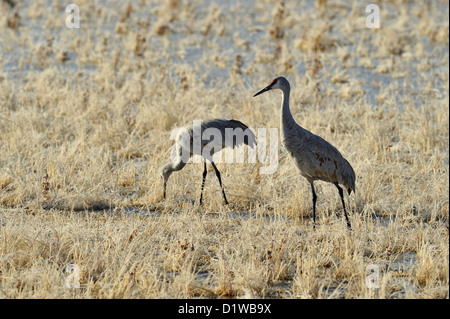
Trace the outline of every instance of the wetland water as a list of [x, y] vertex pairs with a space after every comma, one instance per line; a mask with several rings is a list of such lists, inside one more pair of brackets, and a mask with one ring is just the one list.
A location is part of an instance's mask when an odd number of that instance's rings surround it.
[[[270, 38], [267, 34], [271, 27], [273, 7], [261, 1], [204, 1], [188, 3], [173, 1], [174, 8], [165, 8], [161, 2], [129, 1], [130, 9], [126, 3], [111, 1], [100, 1], [96, 6], [86, 3], [80, 4], [80, 29], [67, 29], [65, 7], [44, 2], [26, 1], [17, 5], [20, 16], [20, 27], [0, 36], [0, 50], [3, 78], [13, 81], [17, 89], [26, 84], [28, 76], [53, 68], [66, 74], [68, 85], [79, 75], [95, 84], [95, 74], [111, 66], [113, 48], [118, 46], [123, 48], [119, 55], [133, 59], [145, 69], [144, 77], [159, 79], [161, 72], [165, 72], [182, 87], [186, 73], [207, 88], [224, 85], [235, 67], [242, 83], [251, 92], [262, 83], [254, 84], [256, 65], [266, 65], [269, 78], [284, 73], [305, 74], [310, 67], [326, 68], [329, 72], [316, 79], [325, 105], [329, 98], [362, 99], [375, 106], [392, 105], [403, 108], [403, 103], [411, 103], [410, 95], [416, 96], [411, 102], [419, 106], [425, 97], [431, 95], [438, 98], [445, 95], [439, 88], [448, 80], [448, 44], [441, 45], [439, 36], [448, 25], [448, 1], [431, 1], [432, 9], [440, 14], [432, 19], [436, 30], [429, 31], [419, 16], [421, 7], [413, 2], [401, 6], [383, 4], [388, 13], [381, 16], [381, 29], [367, 29], [364, 24], [367, 14], [364, 6], [338, 1], [321, 8], [316, 7], [315, 2], [299, 1], [292, 8], [282, 27], [283, 38]], [[304, 54], [310, 49], [309, 36], [318, 32], [323, 32], [316, 55]], [[122, 77], [134, 76], [136, 70], [120, 70]], [[140, 21], [136, 24], [128, 22], [126, 10]], [[284, 68], [272, 66], [274, 60], [283, 60]], [[225, 23], [225, 27], [215, 27], [214, 19]], [[142, 33], [142, 43], [135, 39], [139, 29]], [[301, 27], [306, 23], [314, 25], [313, 29]], [[84, 44], [88, 52], [77, 51]], [[429, 32], [438, 32], [430, 37]], [[376, 32], [384, 34], [378, 37]], [[142, 44], [142, 50], [136, 47]]]
[[[435, 1], [382, 4], [380, 29], [368, 29], [365, 25], [365, 4], [342, 1], [280, 1], [274, 6], [273, 1], [96, 1], [80, 1], [80, 29], [70, 29], [65, 26], [66, 8], [58, 2], [34, 1], [21, 1], [14, 9], [0, 1], [2, 16], [9, 21], [0, 34], [0, 87], [12, 101], [7, 112], [14, 114], [16, 106], [31, 101], [39, 106], [29, 114], [44, 119], [52, 104], [42, 106], [34, 99], [33, 84], [43, 78], [50, 81], [56, 78], [64, 83], [54, 86], [64, 92], [64, 87], [83, 87], [82, 95], [99, 86], [120, 90], [125, 79], [143, 77], [150, 86], [163, 82], [171, 90], [158, 92], [175, 94], [182, 89], [195, 89], [200, 87], [211, 95], [209, 108], [216, 107], [215, 90], [226, 90], [232, 97], [236, 88], [245, 91], [250, 101], [253, 94], [277, 75], [284, 75], [290, 79], [298, 111], [302, 104], [318, 101], [319, 107], [333, 108], [335, 103], [364, 103], [383, 110], [421, 107], [426, 102], [448, 99], [449, 50], [448, 43], [448, 1]], [[147, 173], [146, 166], [156, 165], [162, 147], [133, 158], [91, 187], [88, 178], [75, 174], [82, 182], [68, 182], [65, 173], [71, 169], [76, 172], [79, 158], [55, 161], [56, 173], [61, 166], [61, 189], [53, 189], [59, 204], [68, 200], [77, 203], [77, 199], [71, 199], [72, 192], [89, 202], [91, 193], [97, 191], [102, 203], [108, 191], [126, 199], [144, 197], [145, 191], [120, 189], [115, 179], [131, 166], [143, 176], [156, 176]], [[409, 245], [405, 242], [396, 243], [398, 251], [384, 251], [383, 245], [373, 257], [370, 250], [354, 254], [379, 267], [381, 275], [392, 276], [399, 280], [398, 297], [408, 296], [410, 279], [415, 277], [414, 267], [418, 262], [418, 253], [403, 248]], [[292, 226], [292, 219], [277, 214], [255, 215], [249, 212], [200, 214], [205, 221], [227, 219], [238, 224], [250, 221], [265, 225], [278, 223], [284, 230]], [[95, 160], [105, 172], [116, 164], [117, 150], [100, 131], [98, 141], [85, 139], [87, 146], [107, 155]], [[400, 224], [383, 217], [370, 218], [387, 236], [396, 233], [414, 233], [422, 227], [422, 223]], [[167, 217], [159, 212], [138, 208], [121, 208], [106, 210], [103, 214], [145, 215], [150, 223]], [[313, 236], [321, 240], [320, 234], [313, 235], [310, 223], [306, 222], [293, 231], [292, 240]], [[12, 176], [18, 163], [25, 162], [32, 151], [13, 153], [10, 168]], [[33, 162], [27, 179], [21, 184], [40, 187], [41, 182]], [[58, 156], [60, 144], [67, 141], [52, 137], [50, 133], [37, 152], [51, 143], [56, 151], [49, 155]], [[340, 296], [340, 290], [353, 275], [353, 271], [340, 282], [333, 282], [328, 291], [329, 295]], [[206, 270], [196, 270], [196, 278], [201, 284], [215, 274], [205, 266]], [[19, 194], [31, 203], [37, 197], [35, 189]], [[100, 91], [93, 99], [92, 105], [106, 103]], [[375, 162], [374, 166], [366, 165], [365, 159], [359, 161], [361, 168], [373, 169], [384, 164]], [[36, 131], [45, 137], [44, 126], [53, 124], [37, 122]], [[151, 100], [160, 98], [169, 105], [173, 102], [170, 97], [151, 96]], [[41, 89], [39, 98], [59, 94]], [[230, 115], [226, 99], [219, 114]], [[341, 222], [341, 218], [331, 215], [325, 222]], [[157, 132], [162, 139], [168, 129], [161, 126]], [[253, 106], [252, 102], [244, 100], [243, 107]], [[100, 124], [92, 121], [91, 133]], [[326, 273], [333, 260], [322, 267]], [[135, 101], [127, 97], [125, 102], [133, 105]], [[384, 186], [389, 192], [391, 187], [389, 180]], [[147, 144], [154, 131], [145, 136]], [[383, 205], [374, 203], [374, 212]], [[125, 93], [134, 92], [135, 87], [129, 87]], [[106, 86], [104, 78], [115, 83]], [[336, 241], [335, 249], [339, 252], [340, 242]], [[46, 160], [37, 170], [48, 166]], [[445, 166], [448, 172], [448, 148]], [[90, 157], [82, 152], [84, 162]], [[299, 94], [301, 85], [308, 87]], [[292, 268], [292, 259], [285, 261]], [[179, 125], [180, 118], [171, 121]], [[216, 255], [212, 255], [211, 263], [215, 262]], [[20, 99], [16, 104], [14, 100], [18, 94]], [[283, 16], [282, 21], [277, 21], [277, 16]], [[8, 119], [1, 114], [0, 120]], [[398, 188], [407, 188], [405, 183]]]

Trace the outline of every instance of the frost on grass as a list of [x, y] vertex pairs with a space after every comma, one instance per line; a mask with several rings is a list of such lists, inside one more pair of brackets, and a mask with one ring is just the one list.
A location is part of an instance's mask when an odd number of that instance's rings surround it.
[[[4, 1], [0, 3], [5, 18], [0, 25], [0, 154], [0, 297], [21, 298], [216, 298], [222, 296], [248, 298], [448, 298], [449, 143], [448, 80], [448, 3], [436, 1], [413, 3], [394, 2], [381, 7], [381, 29], [366, 29], [363, 5], [321, 0], [310, 4], [276, 1], [216, 3], [200, 1], [133, 1], [109, 4], [80, 1], [82, 29], [71, 30], [64, 27], [64, 8], [25, 1], [12, 8]], [[284, 75], [292, 84], [291, 105], [293, 116], [299, 124], [336, 145], [356, 171], [357, 193], [349, 198], [353, 230], [348, 232], [343, 222], [340, 202], [332, 185], [318, 182], [317, 231], [311, 231], [312, 202], [308, 183], [299, 174], [284, 150], [279, 148], [279, 167], [274, 175], [260, 175], [255, 164], [218, 165], [230, 203], [224, 208], [215, 174], [208, 174], [204, 192], [205, 204], [201, 209], [195, 202], [200, 190], [202, 165], [192, 163], [172, 177], [167, 189], [168, 198], [163, 202], [160, 166], [170, 158], [170, 131], [196, 119], [213, 117], [234, 118], [254, 128], [279, 128], [279, 96], [275, 94], [256, 100], [251, 96], [277, 75]], [[380, 267], [380, 289], [374, 290], [365, 286], [366, 267], [371, 264]], [[78, 264], [80, 289], [68, 289], [65, 284], [68, 264]]]

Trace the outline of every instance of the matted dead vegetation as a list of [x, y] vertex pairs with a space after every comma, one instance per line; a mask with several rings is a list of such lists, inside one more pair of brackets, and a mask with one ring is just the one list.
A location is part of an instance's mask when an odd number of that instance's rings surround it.
[[[58, 1], [16, 1], [16, 7], [0, 1], [0, 297], [5, 298], [268, 298], [449, 298], [449, 120], [448, 1], [429, 1], [422, 4], [402, 0], [380, 5], [381, 29], [366, 29], [364, 6], [342, 1], [319, 1], [309, 4], [286, 1], [180, 1], [80, 2], [81, 29], [65, 28], [65, 11]], [[300, 175], [280, 146], [278, 171], [272, 175], [259, 175], [255, 164], [218, 164], [230, 205], [224, 206], [215, 174], [208, 174], [203, 208], [198, 206], [202, 164], [190, 164], [170, 178], [167, 191], [168, 197], [164, 202], [159, 168], [169, 159], [170, 130], [196, 119], [214, 117], [235, 118], [254, 128], [279, 128], [281, 97], [273, 92], [255, 100], [251, 97], [277, 75], [284, 75], [291, 82], [291, 109], [296, 122], [334, 144], [352, 164], [357, 176], [355, 193], [348, 200], [353, 230], [348, 232], [334, 186], [317, 182], [319, 224], [314, 232], [311, 223], [312, 203], [309, 185]], [[373, 264], [380, 268], [380, 287], [372, 290], [366, 286], [366, 266]], [[67, 265], [78, 265], [80, 288], [67, 288]]]

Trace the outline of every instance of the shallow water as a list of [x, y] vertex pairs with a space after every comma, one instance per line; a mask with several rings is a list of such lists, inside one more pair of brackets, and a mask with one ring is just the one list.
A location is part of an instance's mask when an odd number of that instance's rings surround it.
[[[188, 9], [194, 11], [199, 22], [204, 21], [213, 10], [220, 12], [220, 19], [226, 21], [222, 34], [213, 29], [207, 36], [202, 35], [200, 22], [198, 27], [191, 21], [180, 19], [168, 23], [171, 32], [162, 36], [151, 34], [145, 37], [153, 61], [145, 62], [149, 68], [145, 75], [149, 78], [156, 77], [163, 67], [173, 78], [178, 79], [177, 72], [181, 69], [194, 73], [197, 78], [196, 83], [201, 83], [208, 89], [227, 83], [237, 55], [241, 57], [242, 62], [240, 78], [250, 94], [266, 84], [260, 83], [255, 87], [255, 75], [259, 78], [262, 69], [272, 76], [278, 75], [280, 67], [264, 61], [262, 57], [273, 55], [280, 44], [286, 45], [293, 71], [297, 74], [304, 74], [310, 63], [305, 57], [306, 53], [294, 47], [294, 43], [299, 37], [295, 19], [311, 19], [311, 28], [322, 19], [314, 2], [299, 2], [292, 13], [294, 20], [292, 27], [284, 27], [285, 37], [281, 40], [270, 39], [266, 36], [272, 20], [270, 13], [275, 9], [271, 4], [248, 0], [244, 1], [207, 1], [197, 2]], [[378, 32], [363, 27], [349, 34], [344, 31], [345, 19], [365, 19], [364, 6], [357, 7], [360, 13], [356, 18], [349, 18], [354, 7], [344, 2], [336, 1], [329, 4], [325, 10], [334, 13], [327, 36], [336, 43], [320, 56], [322, 67], [330, 70], [329, 74], [319, 74], [321, 91], [326, 93], [323, 102], [334, 99], [346, 90], [357, 90], [349, 95], [353, 98], [361, 98], [373, 106], [382, 105], [385, 100], [377, 98], [384, 91], [395, 90], [396, 94], [390, 94], [389, 103], [401, 108], [406, 101], [420, 107], [426, 95], [430, 93], [440, 99], [448, 93], [441, 91], [448, 81], [449, 55], [448, 43], [432, 43], [429, 38], [416, 30], [421, 20], [412, 12], [418, 4], [410, 3], [401, 5], [383, 4], [390, 14], [382, 18], [381, 28], [390, 28], [405, 19], [405, 14], [400, 15], [402, 10], [408, 12], [400, 39], [405, 41], [404, 51], [393, 55], [383, 57], [371, 38], [376, 38]], [[55, 54], [51, 54], [49, 65], [68, 75], [82, 72], [88, 80], [101, 70], [102, 65], [81, 57], [68, 48], [75, 41], [92, 41], [91, 54], [98, 54], [98, 46], [106, 40], [108, 48], [126, 47], [130, 36], [117, 34], [116, 27], [127, 3], [111, 1], [97, 1], [96, 5], [80, 7], [81, 29], [67, 29], [64, 25], [66, 14], [63, 6], [57, 8], [46, 2], [40, 4], [41, 14], [32, 14], [36, 8], [32, 1], [25, 1], [18, 6], [21, 17], [20, 27], [11, 34], [0, 35], [0, 55], [3, 59], [3, 72], [18, 88], [26, 83], [27, 75], [42, 72], [45, 68], [30, 56], [36, 55], [36, 47], [50, 45], [55, 51], [66, 50], [70, 60], [63, 63], [56, 61]], [[134, 21], [149, 19], [151, 28], [158, 20], [158, 9], [162, 6], [156, 1], [151, 1], [142, 7], [142, 1], [130, 1], [134, 9], [131, 15]], [[448, 22], [448, 1], [432, 1], [430, 5], [443, 14], [434, 19], [436, 24]], [[349, 60], [344, 63], [335, 50], [347, 51]], [[120, 53], [134, 59], [134, 52], [124, 49]], [[92, 17], [94, 9], [102, 11], [98, 18]], [[414, 43], [409, 42], [408, 33], [415, 33]], [[106, 52], [105, 61], [111, 59], [110, 52]], [[55, 26], [52, 19], [62, 20]], [[341, 72], [343, 77], [332, 78]], [[67, 76], [69, 83], [75, 78]], [[15, 39], [16, 44], [11, 44], [11, 39]], [[264, 7], [262, 12], [255, 9]], [[366, 52], [362, 56], [358, 51]], [[430, 79], [434, 80], [430, 88]]]

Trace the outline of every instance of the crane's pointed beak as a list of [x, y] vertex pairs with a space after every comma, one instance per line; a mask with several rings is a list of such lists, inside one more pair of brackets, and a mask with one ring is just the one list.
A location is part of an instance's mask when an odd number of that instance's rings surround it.
[[267, 91], [271, 90], [272, 85], [270, 85], [266, 87], [265, 88], [253, 95], [253, 97], [255, 97]]

